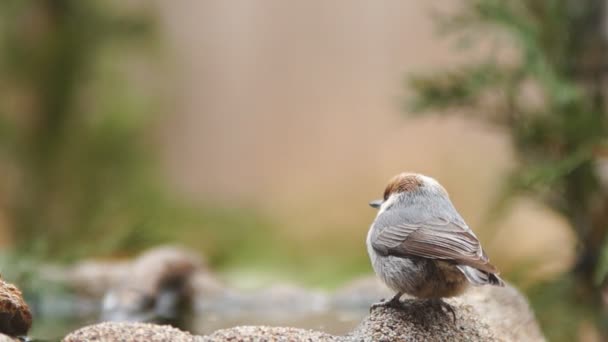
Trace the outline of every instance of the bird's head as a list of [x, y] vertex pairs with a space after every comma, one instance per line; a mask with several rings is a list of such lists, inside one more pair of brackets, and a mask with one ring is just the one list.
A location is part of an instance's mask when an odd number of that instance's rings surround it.
[[382, 199], [375, 200], [370, 202], [369, 205], [374, 208], [381, 208], [383, 204], [389, 202], [392, 198], [396, 198], [405, 194], [413, 194], [425, 190], [432, 193], [439, 193], [447, 196], [447, 191], [433, 178], [420, 174], [415, 173], [403, 172], [391, 178], [385, 188]]

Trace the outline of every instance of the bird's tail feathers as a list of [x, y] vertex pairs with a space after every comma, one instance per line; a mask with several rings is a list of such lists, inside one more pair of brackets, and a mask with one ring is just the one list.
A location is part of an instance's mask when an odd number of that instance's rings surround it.
[[477, 286], [489, 284], [490, 285], [500, 286], [504, 286], [504, 282], [497, 274], [491, 273], [474, 268], [470, 266], [462, 265], [457, 265], [457, 267], [473, 285], [477, 285]]

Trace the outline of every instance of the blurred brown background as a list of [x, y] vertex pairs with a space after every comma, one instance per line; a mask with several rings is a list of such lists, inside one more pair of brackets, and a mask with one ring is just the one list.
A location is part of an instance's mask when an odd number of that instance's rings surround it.
[[[506, 133], [501, 130], [474, 120], [456, 117], [411, 118], [403, 114], [407, 74], [422, 70], [433, 70], [474, 57], [478, 51], [455, 52], [453, 42], [439, 37], [432, 15], [447, 4], [393, 1], [379, 3], [334, 1], [286, 2], [281, 1], [249, 2], [193, 1], [148, 3], [135, 1], [117, 6], [119, 12], [155, 12], [156, 47], [141, 54], [116, 57], [111, 54], [101, 62], [122, 74], [128, 91], [146, 99], [148, 114], [135, 114], [154, 118], [143, 126], [153, 138], [145, 141], [145, 149], [157, 152], [172, 192], [186, 196], [189, 201], [208, 204], [213, 208], [249, 208], [274, 226], [270, 231], [251, 232], [239, 237], [239, 227], [231, 227], [235, 237], [226, 237], [217, 245], [204, 234], [224, 229], [223, 224], [209, 224], [205, 231], [196, 224], [187, 233], [177, 233], [177, 240], [198, 247], [219, 249], [207, 253], [232, 254], [230, 239], [242, 240], [253, 234], [264, 240], [269, 233], [273, 237], [261, 245], [263, 249], [278, 249], [257, 261], [255, 250], [227, 266], [243, 266], [239, 271], [270, 268], [269, 279], [295, 278], [319, 286], [341, 283], [345, 276], [370, 272], [363, 241], [375, 213], [366, 203], [380, 196], [388, 178], [401, 171], [416, 171], [435, 177], [448, 189], [458, 209], [481, 237], [491, 256], [504, 272], [515, 271], [534, 260], [538, 267], [523, 279], [539, 277], [566, 269], [573, 259], [574, 241], [563, 220], [537, 203], [522, 197], [498, 223], [484, 220], [506, 173], [515, 161]], [[293, 267], [287, 259], [323, 275], [344, 274], [334, 279], [289, 274]], [[238, 277], [233, 280], [252, 284], [268, 283], [268, 277]], [[18, 107], [21, 100], [9, 97], [8, 107]], [[24, 19], [24, 27], [36, 21], [36, 16]]]
[[[488, 254], [506, 279], [525, 291], [544, 326], [560, 326], [576, 335], [586, 324], [600, 331], [607, 321], [599, 293], [606, 290], [608, 266], [608, 188], [605, 184], [608, 125], [605, 118], [607, 36], [604, 0], [500, 1], [489, 0], [421, 1], [150, 1], [6, 0], [0, 7], [0, 242], [0, 271], [33, 298], [46, 289], [38, 271], [48, 263], [72, 263], [86, 258], [123, 259], [155, 245], [174, 243], [199, 251], [230, 286], [249, 288], [289, 281], [316, 288], [333, 289], [356, 277], [372, 273], [363, 240], [376, 213], [367, 203], [381, 196], [387, 179], [402, 171], [422, 172], [441, 181], [459, 211], [480, 238]], [[463, 26], [471, 29], [469, 40], [451, 36]], [[497, 205], [505, 196], [511, 199], [506, 206]], [[574, 314], [583, 318], [566, 326]], [[572, 314], [571, 304], [584, 309]], [[416, 109], [435, 115], [415, 115]], [[445, 15], [459, 12], [451, 21]]]
[[[279, 233], [299, 243], [339, 250], [359, 249], [363, 253], [364, 236], [375, 213], [366, 206], [368, 201], [380, 196], [387, 179], [398, 172], [410, 170], [428, 174], [440, 180], [450, 192], [457, 206], [472, 227], [481, 234], [493, 258], [504, 270], [530, 258], [542, 258], [542, 273], [565, 268], [573, 256], [573, 241], [562, 220], [533, 202], [522, 199], [498, 226], [499, 234], [483, 233], [482, 219], [499, 187], [500, 178], [513, 163], [513, 155], [504, 132], [470, 120], [451, 118], [408, 119], [403, 117], [404, 77], [412, 71], [433, 69], [467, 58], [455, 54], [448, 41], [439, 39], [432, 20], [433, 6], [423, 2], [386, 1], [381, 3], [337, 1], [238, 3], [186, 1], [178, 6], [164, 2], [159, 2], [162, 32], [172, 52], [171, 74], [167, 99], [165, 126], [161, 128], [164, 164], [176, 188], [197, 199], [254, 205], [278, 221]], [[503, 243], [507, 237], [518, 240], [511, 244]]]

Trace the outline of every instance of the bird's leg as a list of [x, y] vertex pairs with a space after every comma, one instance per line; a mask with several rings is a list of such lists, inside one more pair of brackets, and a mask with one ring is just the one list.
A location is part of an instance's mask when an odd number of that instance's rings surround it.
[[437, 307], [441, 310], [443, 311], [445, 308], [445, 311], [451, 313], [454, 323], [456, 323], [456, 317], [455, 308], [451, 305], [447, 303], [440, 298], [435, 298], [437, 299], [431, 299], [431, 305]]
[[378, 307], [390, 307], [397, 308], [401, 306], [401, 304], [400, 299], [403, 294], [402, 292], [398, 292], [392, 299], [388, 300], [383, 300], [379, 302], [375, 303], [372, 304], [370, 308], [370, 314], [373, 309], [374, 309]]

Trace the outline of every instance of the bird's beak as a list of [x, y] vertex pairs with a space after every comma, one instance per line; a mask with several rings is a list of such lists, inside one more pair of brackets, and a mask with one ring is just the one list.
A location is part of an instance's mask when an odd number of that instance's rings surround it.
[[377, 208], [376, 209], [380, 208], [383, 202], [383, 200], [379, 199], [375, 200], [374, 200], [370, 202], [369, 201], [369, 205], [373, 208]]

